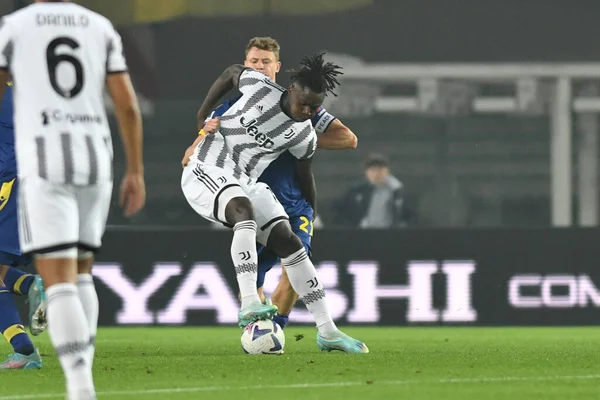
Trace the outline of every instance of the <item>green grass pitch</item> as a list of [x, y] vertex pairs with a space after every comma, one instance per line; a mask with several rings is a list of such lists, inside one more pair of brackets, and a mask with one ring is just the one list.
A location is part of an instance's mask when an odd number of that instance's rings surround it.
[[[335, 400], [364, 399], [370, 396], [377, 399], [511, 399], [579, 400], [600, 398], [600, 328], [345, 328], [346, 333], [366, 341], [372, 353], [365, 355], [347, 355], [337, 352], [319, 352], [315, 343], [315, 329], [291, 326], [286, 330], [286, 354], [279, 356], [251, 356], [243, 354], [239, 340], [241, 333], [237, 328], [121, 328], [101, 329], [98, 334], [95, 367], [95, 381], [100, 399], [236, 399], [249, 396], [256, 399], [314, 399]], [[64, 383], [58, 362], [45, 333], [35, 340], [44, 355], [44, 369], [37, 371], [0, 371], [0, 400], [64, 398]], [[6, 344], [0, 351], [9, 354], [10, 348]]]

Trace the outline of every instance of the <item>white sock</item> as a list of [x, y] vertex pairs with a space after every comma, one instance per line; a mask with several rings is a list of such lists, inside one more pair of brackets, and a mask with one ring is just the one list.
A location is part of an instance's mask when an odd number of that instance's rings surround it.
[[233, 228], [234, 232], [231, 248], [231, 255], [235, 269], [241, 297], [242, 309], [250, 304], [256, 302], [260, 302], [260, 298], [257, 292], [257, 270], [258, 258], [256, 248], [256, 232], [257, 226], [255, 221], [250, 220], [237, 223]]
[[281, 260], [286, 270], [290, 282], [292, 286], [313, 316], [317, 327], [320, 333], [325, 335], [336, 332], [337, 328], [331, 317], [328, 307], [323, 287], [321, 283], [317, 278], [315, 269], [304, 248], [302, 248], [288, 257]]
[[47, 307], [48, 329], [51, 341], [55, 349], [65, 376], [67, 389], [71, 396], [83, 391], [94, 392], [94, 386], [92, 372], [92, 367], [88, 357], [89, 343], [90, 337], [88, 323], [75, 285], [70, 283], [58, 283], [46, 289], [47, 299]]
[[93, 278], [91, 274], [79, 274], [77, 280], [77, 286], [79, 297], [83, 307], [88, 323], [90, 338], [89, 356], [90, 362], [93, 366], [93, 362], [95, 353], [95, 342], [97, 331], [99, 311], [99, 303], [97, 294], [95, 288]]

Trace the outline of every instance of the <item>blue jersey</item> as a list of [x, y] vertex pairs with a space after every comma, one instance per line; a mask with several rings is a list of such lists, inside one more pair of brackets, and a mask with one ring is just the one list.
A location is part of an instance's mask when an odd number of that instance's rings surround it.
[[13, 107], [12, 94], [12, 89], [10, 86], [5, 89], [5, 93], [0, 104], [0, 265], [17, 266], [30, 264], [31, 258], [21, 256], [18, 233], [17, 212], [17, 196], [18, 190], [17, 169], [14, 144]]
[[[313, 211], [310, 205], [303, 197], [298, 183], [295, 177], [296, 158], [290, 152], [286, 152], [281, 155], [267, 167], [258, 180], [267, 184], [274, 193], [284, 208], [290, 218], [304, 216], [312, 220], [313, 215]], [[323, 133], [336, 118], [325, 110], [325, 108], [320, 107], [311, 122], [317, 134]], [[222, 116], [241, 96], [227, 100], [215, 109], [209, 117], [209, 119]]]
[[8, 86], [5, 90], [4, 95], [0, 104], [0, 181], [4, 181], [16, 177], [17, 173], [17, 169], [14, 144], [13, 102], [12, 99], [12, 87]]

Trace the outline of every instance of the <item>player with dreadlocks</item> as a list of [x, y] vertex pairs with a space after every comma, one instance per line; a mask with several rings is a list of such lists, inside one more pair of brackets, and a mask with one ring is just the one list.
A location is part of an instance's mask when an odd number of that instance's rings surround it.
[[[313, 210], [314, 201], [309, 202], [310, 194], [304, 194], [296, 176], [296, 159], [290, 152], [284, 152], [264, 170], [259, 179], [269, 186], [287, 213], [292, 230], [301, 240], [308, 254], [311, 254], [311, 244], [313, 232], [313, 224], [316, 214], [316, 209]], [[317, 145], [318, 149], [339, 150], [356, 148], [357, 142], [356, 135], [338, 119], [321, 106], [310, 120], [318, 136]], [[253, 37], [246, 46], [244, 65], [252, 68], [268, 76], [275, 82], [282, 65], [279, 61], [280, 45], [275, 39], [268, 37]], [[272, 294], [272, 302], [279, 308], [273, 320], [285, 329], [298, 296], [293, 289], [283, 268], [278, 284]], [[280, 265], [280, 259], [274, 252], [259, 244], [258, 249], [258, 266], [257, 289], [262, 301], [268, 301], [263, 290], [267, 273], [276, 265]], [[202, 132], [211, 133], [219, 126], [219, 118], [241, 98], [241, 94], [230, 100], [226, 100], [214, 110], [207, 121], [199, 119], [199, 130], [204, 125]], [[341, 74], [340, 68], [332, 63], [325, 65], [332, 72], [327, 77], [331, 90], [337, 84], [336, 77]], [[323, 63], [323, 58], [321, 54], [312, 60], [308, 57], [302, 61], [302, 65], [310, 67], [311, 63]], [[190, 148], [182, 161], [183, 165], [187, 164], [188, 160], [194, 149]]]
[[278, 202], [268, 185], [257, 180], [267, 166], [283, 153], [289, 152], [297, 159], [296, 174], [303, 193], [311, 205], [315, 204], [316, 191], [310, 161], [316, 148], [316, 134], [310, 120], [321, 106], [327, 92], [332, 92], [338, 83], [336, 77], [341, 73], [340, 67], [324, 61], [323, 54], [303, 58], [301, 69], [294, 75], [291, 85], [286, 89], [273, 82], [269, 77], [241, 65], [234, 65], [225, 70], [211, 88], [198, 114], [201, 121], [205, 120], [219, 99], [236, 86], [243, 94], [221, 117], [220, 125], [214, 134], [198, 138], [192, 147], [194, 152], [185, 166], [182, 178], [182, 189], [189, 203], [196, 212], [205, 218], [233, 228], [234, 233], [231, 248], [231, 254], [237, 277], [242, 303], [238, 318], [239, 326], [244, 327], [259, 319], [270, 319], [277, 310], [276, 306], [262, 303], [257, 291], [257, 261], [256, 241], [266, 246], [280, 258], [293, 288], [313, 315], [318, 329], [317, 344], [321, 350], [338, 350], [349, 353], [367, 353], [368, 349], [365, 344], [346, 335], [338, 330], [330, 315], [323, 286], [301, 240], [294, 234], [282, 205]]

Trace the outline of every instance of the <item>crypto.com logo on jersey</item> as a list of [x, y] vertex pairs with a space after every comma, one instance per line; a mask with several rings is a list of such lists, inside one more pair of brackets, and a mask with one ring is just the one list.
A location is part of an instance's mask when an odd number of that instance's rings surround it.
[[[443, 261], [408, 261], [405, 267], [407, 279], [404, 284], [390, 284], [380, 282], [380, 264], [376, 261], [352, 261], [343, 267], [334, 262], [322, 262], [316, 265], [319, 278], [326, 290], [330, 310], [334, 320], [350, 324], [374, 324], [401, 325], [407, 323], [468, 323], [477, 321], [477, 314], [472, 301], [472, 277], [476, 270], [475, 261], [447, 260]], [[189, 313], [207, 313], [200, 324], [236, 324], [239, 307], [237, 296], [237, 283], [229, 270], [225, 275], [222, 267], [212, 262], [195, 263], [188, 270], [178, 263], [161, 262], [153, 265], [150, 273], [142, 280], [134, 282], [128, 277], [123, 267], [116, 263], [101, 263], [94, 266], [94, 276], [110, 291], [103, 296], [117, 296], [121, 305], [120, 309], [115, 309], [114, 322], [118, 324], [143, 324], [176, 325], [190, 323]], [[291, 314], [291, 320], [296, 323], [313, 323], [312, 317], [300, 301]], [[281, 268], [274, 268], [267, 276], [265, 283], [265, 291], [268, 296], [274, 291], [281, 275]], [[387, 308], [384, 316], [380, 302], [399, 302]], [[433, 284], [436, 279], [443, 284], [444, 290]]]

